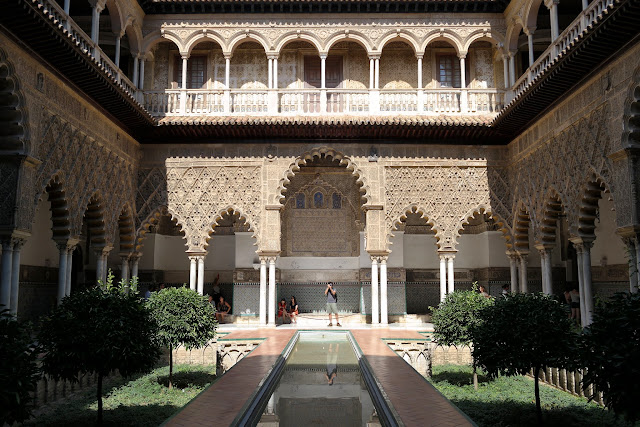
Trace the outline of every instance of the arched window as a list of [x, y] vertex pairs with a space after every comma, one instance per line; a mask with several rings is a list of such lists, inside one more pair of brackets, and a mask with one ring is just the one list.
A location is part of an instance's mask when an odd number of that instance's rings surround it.
[[305, 209], [305, 194], [301, 193], [300, 193], [296, 195], [296, 209]]
[[337, 193], [333, 193], [332, 198], [332, 205], [333, 209], [341, 209], [342, 207], [342, 199], [341, 195]]
[[323, 206], [323, 193], [319, 192], [316, 192], [314, 195], [314, 207], [317, 208], [322, 208]]

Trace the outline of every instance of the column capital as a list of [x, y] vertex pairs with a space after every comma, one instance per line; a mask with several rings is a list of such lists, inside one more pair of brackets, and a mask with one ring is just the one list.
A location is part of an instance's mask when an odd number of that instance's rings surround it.
[[458, 56], [459, 59], [466, 59], [467, 53], [467, 51], [460, 51], [457, 56]]
[[321, 60], [326, 60], [328, 56], [328, 53], [320, 53], [319, 56]]
[[539, 244], [535, 245], [535, 247], [539, 252], [541, 255], [546, 256], [546, 255], [551, 253], [553, 250], [555, 246], [554, 245], [544, 244]]
[[379, 257], [374, 255], [370, 255], [370, 257], [372, 264], [378, 264], [379, 260]]
[[190, 56], [190, 53], [188, 52], [180, 52], [181, 59], [186, 60], [188, 60]]
[[555, 6], [556, 6], [561, 2], [558, 0], [544, 0], [544, 3], [547, 8], [550, 9]]
[[131, 257], [132, 253], [130, 252], [126, 253], [120, 253], [119, 256], [120, 257], [122, 261], [127, 261], [131, 259]]
[[279, 54], [277, 53], [267, 53], [267, 59], [269, 59], [273, 60], [273, 59], [277, 60], [279, 58]]
[[205, 256], [206, 258], [207, 252], [187, 252], [187, 255], [189, 259], [194, 259], [196, 260], [202, 257], [204, 259]]
[[231, 52], [227, 52], [223, 53], [223, 55], [226, 61], [228, 58], [228, 60], [232, 59], [233, 55], [233, 53]]
[[371, 54], [367, 57], [371, 60], [373, 59], [374, 60], [379, 60], [381, 58], [381, 54]]
[[423, 59], [424, 57], [424, 52], [419, 52], [417, 53], [416, 54], [416, 58], [419, 59]]
[[530, 27], [523, 27], [523, 32], [528, 36], [533, 36], [537, 28], [536, 26], [532, 26]]

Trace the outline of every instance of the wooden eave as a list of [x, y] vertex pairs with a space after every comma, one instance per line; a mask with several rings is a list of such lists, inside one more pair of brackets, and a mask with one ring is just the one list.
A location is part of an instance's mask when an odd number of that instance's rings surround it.
[[508, 4], [508, 0], [139, 0], [140, 5], [146, 14], [167, 14], [256, 13], [260, 14], [277, 13], [392, 13], [503, 13]]
[[0, 5], [0, 26], [8, 30], [9, 34], [34, 52], [45, 61], [65, 79], [83, 92], [109, 116], [131, 134], [135, 135], [140, 129], [152, 126], [155, 122], [153, 117], [89, 54], [83, 51], [70, 33], [58, 22], [52, 19], [36, 0], [1, 0]]
[[498, 115], [492, 123], [492, 128], [501, 133], [516, 136], [522, 132], [559, 102], [565, 94], [569, 93], [597, 72], [620, 52], [640, 39], [640, 0], [619, 0], [614, 3], [613, 7], [600, 17], [596, 24], [583, 31], [572, 44], [570, 49], [561, 53], [536, 80], [530, 83], [526, 90], [508, 104]]

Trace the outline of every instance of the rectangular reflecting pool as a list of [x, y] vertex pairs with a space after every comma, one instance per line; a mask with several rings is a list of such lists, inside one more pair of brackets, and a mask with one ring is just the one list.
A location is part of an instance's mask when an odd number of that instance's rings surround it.
[[347, 333], [331, 332], [306, 332], [300, 334], [286, 361], [282, 374], [259, 421], [258, 426], [347, 426], [360, 427], [380, 425], [377, 418], [375, 408], [362, 375], [356, 354]]

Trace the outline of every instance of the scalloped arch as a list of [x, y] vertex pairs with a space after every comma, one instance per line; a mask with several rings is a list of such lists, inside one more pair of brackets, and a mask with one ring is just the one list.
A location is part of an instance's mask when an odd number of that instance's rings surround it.
[[[208, 230], [207, 230], [209, 238], [214, 231], [214, 227], [218, 225], [218, 221], [222, 219], [225, 214], [232, 216], [236, 214], [240, 220], [244, 220], [249, 227], [249, 231], [253, 232], [252, 236], [256, 241], [256, 246], [259, 239], [259, 234], [255, 225], [255, 220], [249, 216], [244, 214], [241, 208], [235, 205], [228, 205], [228, 206], [219, 210], [214, 217], [212, 222]], [[208, 245], [208, 242], [206, 242], [205, 249]]]
[[129, 202], [125, 202], [123, 205], [118, 218], [118, 227], [120, 247], [120, 252], [132, 252], [135, 248], [135, 231], [133, 210]]
[[407, 217], [407, 214], [416, 213], [420, 214], [425, 220], [426, 224], [430, 226], [432, 231], [435, 231], [436, 244], [439, 246], [443, 233], [440, 226], [435, 223], [427, 213], [427, 209], [426, 209], [418, 203], [411, 203], [402, 210], [402, 214], [399, 215], [390, 222], [387, 227], [386, 240], [386, 246], [388, 249], [391, 244], [390, 237], [394, 236], [393, 231], [400, 223], [405, 221]]
[[628, 92], [629, 94], [624, 104], [622, 145], [624, 147], [628, 147], [633, 145], [640, 144], [640, 67], [637, 67], [634, 71]]
[[513, 239], [511, 227], [506, 222], [506, 221], [497, 214], [493, 212], [490, 204], [482, 203], [475, 207], [468, 210], [463, 216], [458, 224], [455, 233], [456, 243], [457, 245], [457, 238], [461, 236], [460, 231], [462, 231], [465, 225], [469, 224], [469, 220], [473, 218], [477, 214], [487, 214], [494, 219], [499, 226], [503, 237], [508, 250], [513, 246]]
[[558, 220], [561, 214], [567, 210], [567, 204], [563, 202], [566, 198], [551, 185], [545, 193], [543, 200], [541, 220], [537, 227], [536, 240], [537, 243], [545, 243], [555, 245], [556, 241], [557, 220]]
[[0, 136], [0, 153], [5, 154], [26, 154], [30, 148], [28, 143], [29, 129], [27, 125], [28, 121], [25, 98], [21, 90], [20, 79], [16, 72], [5, 51], [0, 47], [0, 115], [3, 117], [1, 122], [3, 130]]
[[316, 148], [309, 151], [296, 158], [289, 166], [280, 180], [276, 193], [276, 198], [275, 203], [280, 203], [285, 197], [283, 193], [286, 191], [286, 187], [290, 182], [290, 178], [294, 176], [299, 171], [300, 167], [313, 160], [314, 157], [320, 157], [324, 155], [326, 157], [331, 157], [339, 161], [341, 165], [346, 165], [347, 170], [351, 170], [353, 175], [356, 176], [356, 183], [361, 185], [360, 192], [365, 194], [361, 195], [367, 203], [371, 201], [371, 198], [369, 186], [366, 182], [366, 178], [362, 171], [352, 159], [338, 151], [326, 146]]
[[44, 195], [46, 194], [51, 205], [51, 215], [53, 240], [58, 241], [62, 241], [67, 239], [71, 236], [70, 215], [66, 188], [66, 184], [59, 171], [50, 178], [43, 192], [38, 193], [34, 210], [37, 209], [37, 205]]
[[529, 229], [531, 225], [531, 221], [530, 210], [523, 201], [519, 200], [516, 204], [516, 207], [514, 217], [514, 223], [512, 227], [513, 233], [513, 248], [517, 251], [529, 251]]
[[594, 173], [581, 188], [580, 195], [580, 205], [578, 211], [578, 224], [572, 227], [572, 234], [587, 237], [595, 238], [595, 222], [597, 215], [599, 201], [603, 198], [603, 193], [612, 194], [610, 188], [603, 178]]

